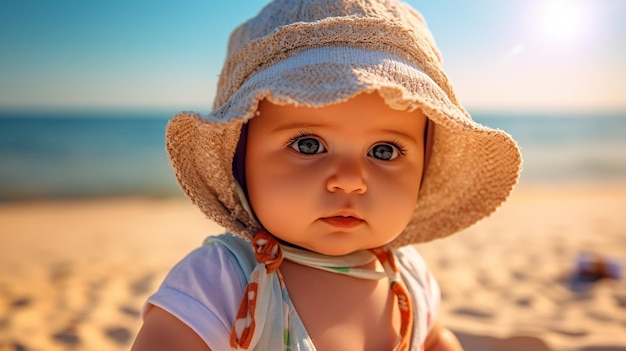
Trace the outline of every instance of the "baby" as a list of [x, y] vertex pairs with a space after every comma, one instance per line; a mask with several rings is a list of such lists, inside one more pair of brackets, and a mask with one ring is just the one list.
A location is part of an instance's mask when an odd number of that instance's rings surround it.
[[440, 298], [438, 285], [413, 245], [450, 235], [491, 214], [506, 198], [517, 181], [521, 160], [517, 145], [506, 133], [477, 124], [461, 106], [443, 70], [440, 55], [421, 15], [409, 6], [395, 0], [275, 0], [233, 32], [212, 113], [206, 118], [187, 113], [179, 114], [167, 125], [167, 149], [180, 187], [205, 215], [230, 232], [209, 238], [174, 267], [156, 293], [149, 298], [143, 312], [144, 323], [132, 350], [462, 350], [457, 338], [437, 320]]

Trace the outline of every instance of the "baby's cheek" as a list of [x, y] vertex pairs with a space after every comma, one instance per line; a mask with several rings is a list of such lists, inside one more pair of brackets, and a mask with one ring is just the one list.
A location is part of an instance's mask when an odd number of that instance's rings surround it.
[[411, 219], [416, 206], [418, 196], [416, 191], [410, 191], [404, 188], [404, 191], [401, 190], [388, 202], [394, 205], [388, 206], [387, 213], [390, 218], [390, 225], [393, 225], [399, 235]]

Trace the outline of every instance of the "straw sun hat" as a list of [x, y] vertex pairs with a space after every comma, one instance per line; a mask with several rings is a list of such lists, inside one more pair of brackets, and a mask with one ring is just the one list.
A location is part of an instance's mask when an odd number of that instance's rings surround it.
[[391, 243], [392, 247], [428, 241], [447, 236], [474, 223], [493, 212], [507, 197], [517, 181], [521, 159], [516, 143], [504, 132], [491, 129], [474, 122], [458, 101], [442, 67], [440, 54], [422, 16], [406, 4], [393, 0], [276, 0], [268, 5], [255, 17], [239, 26], [231, 35], [225, 64], [220, 77], [213, 111], [206, 118], [192, 113], [179, 113], [169, 123], [166, 135], [166, 147], [180, 187], [205, 215], [235, 234], [251, 240], [258, 228], [256, 222], [245, 210], [238, 197], [232, 167], [235, 151], [244, 122], [254, 117], [259, 100], [267, 99], [276, 104], [295, 104], [303, 106], [321, 106], [344, 101], [360, 93], [377, 92], [391, 108], [403, 110], [420, 110], [428, 117], [432, 149], [422, 182], [419, 199], [410, 222], [400, 236]]

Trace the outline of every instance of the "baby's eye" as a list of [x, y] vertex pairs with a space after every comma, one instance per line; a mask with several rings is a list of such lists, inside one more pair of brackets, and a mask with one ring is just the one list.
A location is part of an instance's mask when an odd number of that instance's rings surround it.
[[368, 155], [377, 159], [387, 161], [392, 160], [396, 158], [400, 155], [399, 149], [395, 146], [391, 144], [387, 143], [382, 143], [374, 145], [368, 152]]
[[314, 137], [308, 136], [303, 137], [299, 137], [289, 144], [289, 148], [290, 147], [300, 153], [309, 155], [314, 154], [321, 153], [326, 151], [323, 145], [320, 140]]

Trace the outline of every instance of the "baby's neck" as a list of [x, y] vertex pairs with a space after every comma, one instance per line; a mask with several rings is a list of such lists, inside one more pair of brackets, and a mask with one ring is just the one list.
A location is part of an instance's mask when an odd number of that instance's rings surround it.
[[[331, 350], [391, 350], [399, 334], [400, 319], [394, 296], [390, 292], [388, 278], [377, 280], [362, 279], [321, 270], [285, 260], [280, 268], [289, 296], [297, 312], [305, 326], [318, 351]], [[375, 260], [360, 268], [382, 270], [381, 264]]]

